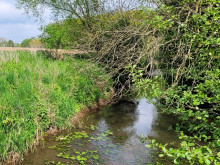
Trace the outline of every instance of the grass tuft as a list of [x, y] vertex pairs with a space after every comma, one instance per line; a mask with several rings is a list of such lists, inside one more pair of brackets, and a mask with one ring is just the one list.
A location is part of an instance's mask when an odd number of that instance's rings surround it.
[[44, 57], [41, 53], [34, 54], [22, 51], [24, 52], [0, 52], [0, 160], [5, 161], [10, 153], [17, 153], [21, 155], [27, 150], [31, 148], [38, 135], [42, 134], [50, 128], [48, 127], [66, 128], [70, 127], [69, 121], [72, 116], [82, 108], [85, 106], [90, 106], [100, 98], [104, 96], [103, 92], [96, 86], [97, 82], [105, 82], [105, 89], [110, 88], [109, 77], [105, 74], [104, 69], [99, 68], [97, 65], [79, 59], [67, 58], [62, 61], [58, 61]]

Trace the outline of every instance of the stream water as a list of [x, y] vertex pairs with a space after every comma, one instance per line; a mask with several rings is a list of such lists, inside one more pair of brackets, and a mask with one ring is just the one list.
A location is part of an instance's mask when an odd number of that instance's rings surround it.
[[169, 126], [175, 123], [175, 118], [164, 114], [160, 113], [155, 106], [147, 101], [144, 97], [142, 100], [131, 102], [125, 101], [103, 108], [94, 114], [86, 116], [83, 123], [83, 128], [79, 129], [74, 129], [67, 132], [62, 132], [57, 135], [46, 138], [46, 142], [44, 143], [44, 147], [40, 146], [32, 153], [27, 156], [21, 164], [24, 165], [33, 165], [56, 164], [97, 164], [120, 165], [156, 164], [156, 161], [160, 161], [163, 164], [171, 164], [170, 162], [166, 162], [162, 159], [158, 159], [158, 153], [152, 149], [146, 148], [147, 140], [144, 145], [140, 140], [143, 135], [157, 140], [162, 143], [170, 143], [175, 142], [178, 140], [175, 132], [167, 130]]

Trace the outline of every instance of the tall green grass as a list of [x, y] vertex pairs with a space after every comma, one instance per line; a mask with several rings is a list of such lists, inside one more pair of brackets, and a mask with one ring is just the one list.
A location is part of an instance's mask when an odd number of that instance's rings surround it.
[[82, 108], [85, 106], [89, 106], [100, 98], [104, 96], [103, 92], [96, 85], [97, 82], [104, 82], [106, 91], [110, 88], [111, 84], [103, 69], [99, 68], [97, 65], [78, 59], [66, 58], [62, 61], [58, 61], [51, 59], [49, 59], [40, 54], [32, 54], [29, 52], [0, 52], [0, 160], [2, 161], [6, 160], [9, 153], [17, 153], [21, 155], [26, 150], [32, 147], [37, 135], [39, 135], [46, 131], [51, 127], [64, 128], [70, 127], [69, 121], [72, 116]]

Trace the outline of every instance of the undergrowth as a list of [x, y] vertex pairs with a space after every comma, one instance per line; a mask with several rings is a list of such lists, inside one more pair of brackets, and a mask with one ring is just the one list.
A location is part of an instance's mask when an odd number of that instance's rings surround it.
[[[31, 148], [36, 141], [37, 137], [41, 135], [51, 127], [55, 127], [59, 129], [71, 127], [70, 120], [73, 115], [85, 106], [90, 106], [95, 102], [104, 97], [111, 85], [111, 83], [103, 70], [96, 65], [79, 59], [69, 58], [65, 58], [62, 62], [47, 58], [40, 54], [32, 54], [29, 52], [0, 52], [0, 161], [5, 161], [10, 156], [16, 153], [21, 156], [25, 151]], [[102, 82], [103, 86], [103, 90], [99, 89], [97, 85], [96, 84]]]

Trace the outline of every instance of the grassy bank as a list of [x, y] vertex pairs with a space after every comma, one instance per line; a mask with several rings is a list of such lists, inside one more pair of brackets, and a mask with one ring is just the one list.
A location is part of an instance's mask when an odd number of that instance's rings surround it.
[[[31, 148], [36, 140], [37, 136], [41, 135], [51, 127], [57, 127], [58, 129], [70, 127], [70, 118], [81, 109], [86, 106], [90, 106], [101, 98], [105, 96], [106, 91], [110, 88], [111, 84], [103, 69], [100, 68], [96, 65], [77, 59], [66, 58], [61, 61], [56, 61], [45, 57], [40, 54], [32, 54], [28, 52], [0, 52], [0, 160], [5, 161], [10, 155], [22, 155], [23, 152]], [[102, 90], [98, 88], [97, 83], [104, 85]]]

